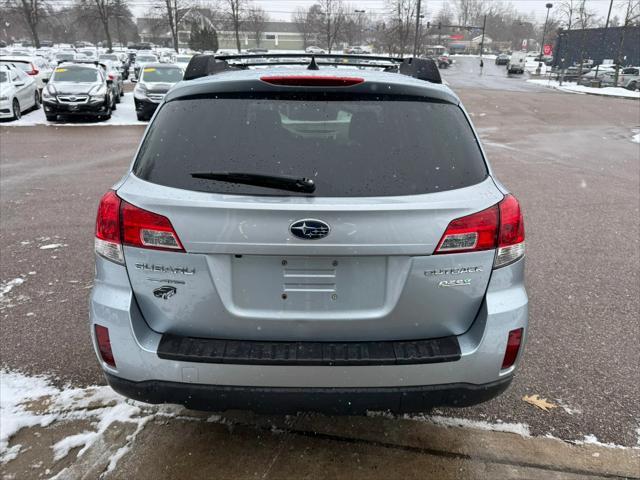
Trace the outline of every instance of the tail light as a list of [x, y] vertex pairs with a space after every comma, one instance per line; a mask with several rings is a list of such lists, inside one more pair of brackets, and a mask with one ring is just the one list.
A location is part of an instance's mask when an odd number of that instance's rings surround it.
[[480, 212], [456, 219], [450, 222], [437, 247], [434, 254], [460, 253], [498, 249], [494, 262], [494, 268], [505, 266], [519, 259], [524, 255], [525, 247], [524, 223], [519, 204], [515, 197], [507, 194], [500, 203]]
[[364, 82], [364, 78], [356, 77], [320, 76], [316, 75], [283, 75], [281, 76], [264, 76], [260, 77], [260, 80], [274, 85], [289, 86], [307, 86], [330, 87], [344, 87], [359, 84]]
[[25, 72], [29, 75], [36, 75], [40, 72], [39, 71], [33, 64], [30, 64], [31, 68], [31, 70], [27, 72]]
[[506, 369], [514, 365], [518, 355], [522, 340], [523, 328], [518, 329], [509, 331], [507, 345], [501, 369]]
[[498, 249], [494, 263], [494, 268], [501, 267], [510, 264], [522, 257], [525, 252], [525, 237], [523, 217], [519, 204], [516, 198], [512, 195], [508, 195], [499, 203], [500, 215], [500, 229], [498, 241]]
[[113, 81], [115, 78], [116, 77], [112, 74], [109, 74], [108, 77], [108, 79]]
[[95, 330], [96, 340], [98, 345], [98, 349], [101, 357], [104, 362], [112, 367], [116, 367], [115, 361], [111, 347], [111, 345], [108, 328], [100, 325], [95, 325]]
[[120, 199], [114, 191], [109, 191], [102, 197], [98, 210], [96, 225], [95, 249], [98, 254], [110, 260], [120, 264], [124, 264], [123, 245], [149, 249], [179, 251], [184, 251], [183, 247], [176, 232], [167, 218], [161, 215], [141, 209]]

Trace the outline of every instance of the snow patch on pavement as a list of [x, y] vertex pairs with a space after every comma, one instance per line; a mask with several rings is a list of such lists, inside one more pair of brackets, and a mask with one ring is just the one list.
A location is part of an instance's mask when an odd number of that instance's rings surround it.
[[640, 133], [636, 133], [638, 134], [633, 135], [631, 139], [632, 142], [635, 143], [640, 144]]
[[[58, 388], [53, 386], [49, 378], [42, 376], [28, 376], [22, 373], [0, 370], [0, 458], [0, 463], [6, 463], [16, 458], [23, 447], [19, 445], [8, 446], [10, 440], [20, 429], [37, 426], [45, 427], [57, 421], [74, 420], [90, 420], [95, 429], [68, 436], [59, 441], [52, 446], [55, 461], [65, 458], [74, 448], [80, 448], [76, 457], [80, 457], [103, 437], [108, 428], [116, 422], [123, 423], [132, 423], [136, 425], [135, 431], [127, 436], [126, 443], [117, 450], [109, 459], [107, 471], [115, 469], [117, 462], [130, 448], [138, 434], [147, 422], [159, 414], [160, 409], [145, 411], [146, 405], [126, 399], [107, 386], [96, 386], [84, 388]], [[165, 409], [162, 416], [174, 416], [181, 406], [173, 411]], [[58, 474], [59, 478], [65, 478], [65, 469]]]
[[67, 244], [55, 243], [53, 244], [48, 244], [40, 246], [39, 249], [44, 250], [55, 249], [68, 246]]
[[572, 82], [563, 82], [562, 86], [558, 81], [554, 80], [538, 79], [528, 79], [527, 82], [541, 86], [551, 88], [570, 93], [589, 94], [604, 96], [622, 97], [632, 99], [640, 99], [640, 92], [631, 91], [621, 87], [611, 87], [595, 88], [578, 85]]
[[4, 299], [5, 295], [9, 293], [15, 287], [20, 285], [25, 282], [24, 278], [22, 278], [18, 277], [7, 282], [0, 284], [0, 300]]
[[440, 416], [411, 416], [405, 415], [405, 418], [413, 420], [424, 421], [440, 426], [468, 428], [480, 430], [514, 433], [524, 437], [530, 437], [531, 435], [528, 424], [518, 423], [491, 422]]

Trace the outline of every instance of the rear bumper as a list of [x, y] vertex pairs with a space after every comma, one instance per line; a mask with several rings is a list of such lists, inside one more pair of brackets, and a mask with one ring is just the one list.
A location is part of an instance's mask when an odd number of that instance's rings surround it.
[[[132, 398], [155, 403], [168, 402], [185, 404], [194, 408], [222, 409], [229, 408], [260, 408], [261, 402], [291, 402], [292, 406], [301, 410], [324, 409], [325, 403], [338, 411], [345, 399], [362, 409], [419, 410], [435, 405], [468, 405], [489, 399], [506, 388], [522, 356], [522, 347], [515, 365], [507, 369], [501, 369], [510, 330], [524, 328], [523, 343], [527, 335], [528, 301], [523, 282], [525, 265], [522, 260], [494, 271], [482, 306], [471, 328], [457, 338], [461, 354], [454, 359], [433, 363], [389, 364], [316, 364], [298, 365], [261, 362], [228, 363], [194, 358], [163, 358], [161, 346], [163, 335], [151, 329], [141, 314], [130, 286], [126, 268], [97, 257], [97, 273], [90, 305], [91, 334], [96, 348], [94, 324], [108, 327], [116, 368], [99, 361], [114, 389]], [[316, 396], [330, 400], [315, 400]]]
[[436, 406], [466, 407], [486, 401], [502, 393], [511, 383], [512, 375], [494, 382], [479, 385], [458, 383], [454, 384], [403, 387], [359, 388], [297, 388], [207, 385], [154, 380], [139, 382], [134, 382], [106, 373], [107, 381], [114, 390], [127, 397], [140, 401], [153, 404], [166, 403], [179, 404], [191, 409], [209, 411], [223, 411], [233, 409], [249, 410], [260, 413], [273, 413], [284, 414], [302, 411], [312, 411], [330, 414], [351, 415], [363, 414], [369, 411], [390, 411], [396, 413], [424, 412]]

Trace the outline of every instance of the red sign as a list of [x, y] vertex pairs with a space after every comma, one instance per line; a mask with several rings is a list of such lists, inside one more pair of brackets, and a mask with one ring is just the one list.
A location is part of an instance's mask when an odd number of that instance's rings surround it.
[[462, 34], [453, 34], [448, 37], [452, 40], [462, 40], [464, 39], [464, 35]]
[[546, 44], [543, 47], [543, 54], [546, 56], [552, 56], [553, 52], [553, 48], [552, 45]]

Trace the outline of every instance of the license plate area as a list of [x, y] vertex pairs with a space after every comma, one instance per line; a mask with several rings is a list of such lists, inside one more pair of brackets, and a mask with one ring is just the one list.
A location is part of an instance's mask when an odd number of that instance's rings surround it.
[[387, 258], [379, 256], [362, 257], [296, 256], [265, 256], [244, 255], [232, 257], [232, 295], [235, 306], [245, 309], [269, 311], [300, 311], [313, 316], [313, 312], [324, 313], [379, 309], [385, 304], [387, 277]]

